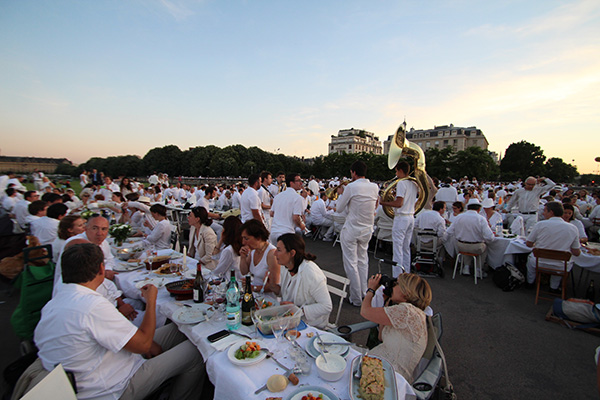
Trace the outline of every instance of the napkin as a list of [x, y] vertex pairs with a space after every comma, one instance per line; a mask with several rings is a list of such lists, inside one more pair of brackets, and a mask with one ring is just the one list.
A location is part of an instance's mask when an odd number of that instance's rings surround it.
[[229, 347], [234, 343], [244, 339], [242, 337], [232, 334], [230, 334], [230, 335], [213, 343], [209, 343], [215, 350], [220, 351], [226, 350]]

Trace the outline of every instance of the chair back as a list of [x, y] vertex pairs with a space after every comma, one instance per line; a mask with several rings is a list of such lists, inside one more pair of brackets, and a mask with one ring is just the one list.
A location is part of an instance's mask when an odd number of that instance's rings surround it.
[[565, 271], [567, 270], [567, 264], [571, 257], [571, 253], [567, 251], [562, 251], [547, 249], [538, 248], [534, 248], [533, 253], [536, 259], [536, 267], [538, 269], [539, 259], [548, 259], [552, 260], [563, 261], [564, 265]]
[[[328, 291], [332, 294], [339, 296], [340, 298], [335, 320], [331, 328], [336, 328], [338, 323], [342, 307], [343, 301], [348, 295], [348, 291], [347, 291], [350, 281], [348, 278], [323, 270], [323, 272], [326, 277], [328, 281], [327, 286]], [[342, 285], [341, 289], [330, 284], [329, 281], [334, 281]]]
[[[436, 231], [431, 229], [416, 229], [416, 238], [417, 252], [418, 254], [423, 253], [436, 253], [437, 247], [437, 243], [438, 239]], [[423, 239], [431, 239], [431, 242], [427, 242], [432, 244], [432, 250], [424, 250], [424, 244]]]

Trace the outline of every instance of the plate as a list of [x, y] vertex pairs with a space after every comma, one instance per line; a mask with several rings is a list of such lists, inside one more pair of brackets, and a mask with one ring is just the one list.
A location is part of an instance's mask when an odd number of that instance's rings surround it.
[[203, 311], [206, 311], [209, 320], [214, 313], [214, 309], [208, 304], [200, 303], [202, 304], [194, 304], [190, 307], [182, 306], [172, 314], [171, 320], [177, 323], [184, 324], [195, 324], [206, 320], [206, 318], [203, 314]]
[[132, 264], [128, 263], [118, 263], [113, 267], [114, 271], [121, 272], [127, 272], [137, 270], [145, 267], [143, 263]]
[[[172, 263], [167, 263], [163, 265], [157, 269], [152, 271], [152, 273], [163, 277], [173, 277], [179, 275], [176, 273], [171, 273], [170, 270], [170, 266], [177, 263]], [[162, 272], [159, 272], [164, 270], [169, 271], [169, 273], [160, 273]], [[180, 264], [180, 269], [182, 269], [182, 267]]]
[[[316, 335], [307, 343], [306, 348], [307, 351], [312, 357], [317, 358], [320, 354], [318, 346], [321, 347], [317, 342], [318, 339]], [[326, 345], [327, 351], [332, 354], [337, 354], [344, 357], [348, 354], [350, 346], [344, 346]], [[334, 334], [326, 333], [319, 334], [324, 342], [333, 342], [348, 343], [344, 339]]]
[[339, 400], [338, 396], [328, 389], [318, 386], [306, 386], [302, 385], [296, 389], [285, 398], [285, 400], [301, 400], [303, 396], [304, 396], [310, 393], [314, 396], [318, 396], [319, 394], [323, 394], [323, 400]]
[[141, 281], [136, 282], [135, 285], [136, 288], [140, 289], [144, 286], [148, 284], [152, 284], [158, 288], [160, 288], [164, 286], [165, 282], [164, 283], [164, 278], [160, 278], [156, 277], [157, 278], [147, 278]]
[[[369, 357], [381, 359], [384, 371], [385, 387], [384, 400], [398, 400], [397, 391], [395, 372], [393, 366], [388, 361], [381, 357], [369, 355]], [[354, 377], [355, 372], [360, 368], [362, 358], [361, 354], [353, 359], [351, 364], [350, 379], [349, 392], [351, 400], [361, 400], [358, 389], [360, 384], [360, 380]]]
[[588, 247], [590, 249], [600, 250], [600, 243], [590, 242], [589, 241], [586, 245], [586, 247]]
[[237, 342], [230, 346], [227, 352], [227, 356], [231, 363], [238, 366], [247, 366], [254, 365], [260, 362], [265, 359], [267, 355], [265, 352], [261, 351], [257, 357], [249, 359], [240, 360], [236, 359], [234, 355], [237, 350], [247, 341], [252, 341], [257, 343], [261, 348], [266, 347], [265, 343], [259, 340], [244, 339]]

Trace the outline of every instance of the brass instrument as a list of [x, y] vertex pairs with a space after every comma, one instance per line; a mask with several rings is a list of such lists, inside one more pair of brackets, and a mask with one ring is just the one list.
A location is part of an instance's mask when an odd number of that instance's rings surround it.
[[342, 186], [346, 185], [352, 181], [348, 180], [343, 180], [338, 186], [327, 188], [325, 191], [326, 196], [331, 200], [334, 201], [339, 197], [337, 190], [340, 186]]
[[[406, 122], [404, 122], [397, 130], [391, 143], [388, 158], [388, 168], [394, 169], [401, 156], [407, 156], [413, 159], [414, 163], [410, 174], [413, 175], [403, 179], [409, 179], [415, 181], [419, 189], [417, 201], [415, 205], [415, 214], [421, 211], [427, 202], [429, 195], [429, 188], [425, 166], [425, 156], [421, 148], [417, 145], [406, 140]], [[396, 185], [400, 178], [395, 178], [384, 183], [380, 192], [380, 196], [384, 202], [394, 201], [396, 197]], [[382, 206], [386, 215], [394, 219], [394, 208], [389, 206]]]

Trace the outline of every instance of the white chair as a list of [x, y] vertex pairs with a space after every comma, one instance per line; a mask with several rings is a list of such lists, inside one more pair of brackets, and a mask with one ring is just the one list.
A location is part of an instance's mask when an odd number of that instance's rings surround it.
[[[350, 283], [349, 279], [345, 277], [323, 270], [323, 274], [324, 273], [328, 281], [327, 287], [329, 292], [340, 297], [340, 299], [336, 316], [334, 323], [329, 323], [326, 330], [336, 333], [337, 326], [343, 303], [343, 301], [348, 295], [347, 289]], [[341, 289], [338, 288], [329, 284], [330, 280], [342, 285]]]
[[340, 233], [342, 229], [346, 219], [347, 218], [343, 215], [337, 214], [333, 214], [334, 227], [334, 231], [336, 238], [333, 242], [332, 248], [333, 246], [334, 248], [336, 243], [340, 243]]
[[522, 216], [517, 216], [513, 221], [510, 226], [510, 229], [511, 233], [516, 235], [523, 236], [525, 235], [525, 230], [524, 221]]

